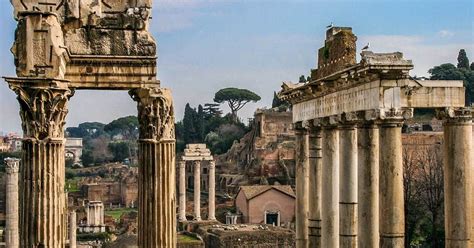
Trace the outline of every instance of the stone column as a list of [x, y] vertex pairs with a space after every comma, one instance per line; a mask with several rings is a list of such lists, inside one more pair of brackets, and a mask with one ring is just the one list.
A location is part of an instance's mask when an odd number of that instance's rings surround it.
[[361, 124], [358, 128], [357, 132], [358, 152], [358, 247], [379, 247], [380, 244], [379, 239], [379, 158], [379, 130], [377, 125], [367, 122]]
[[215, 215], [215, 163], [214, 161], [210, 161], [209, 168], [209, 186], [208, 195], [209, 199], [208, 201], [209, 205], [208, 210], [209, 213], [208, 218], [210, 220], [216, 220]]
[[76, 248], [76, 232], [77, 230], [76, 213], [75, 211], [71, 211], [69, 217], [69, 248]]
[[5, 236], [5, 243], [6, 247], [19, 248], [19, 208], [18, 210], [19, 202], [19, 185], [18, 176], [20, 161], [19, 159], [7, 158], [5, 160], [6, 168], [5, 166], [6, 176], [5, 188], [6, 194], [6, 199], [5, 213], [6, 217]]
[[309, 247], [314, 248], [321, 248], [321, 204], [322, 182], [321, 184], [322, 176], [322, 136], [320, 127], [314, 127], [310, 130], [309, 139]]
[[296, 248], [308, 248], [308, 222], [309, 200], [309, 144], [308, 133], [306, 129], [300, 128], [295, 129], [296, 137]]
[[321, 208], [322, 224], [321, 246], [324, 247], [339, 248], [339, 131], [334, 127], [328, 126], [323, 128], [322, 147], [322, 158], [323, 162], [322, 173], [322, 204]]
[[16, 92], [20, 106], [20, 113], [24, 135], [23, 144], [22, 165], [20, 169], [20, 247], [64, 247], [66, 239], [66, 201], [64, 192], [65, 184], [65, 174], [64, 127], [68, 101], [72, 94], [68, 87], [66, 82], [52, 79], [11, 79], [7, 80], [12, 90]]
[[200, 207], [201, 183], [200, 177], [201, 171], [201, 161], [194, 161], [194, 213], [195, 215], [194, 220], [199, 221], [201, 221], [201, 211]]
[[150, 247], [164, 247], [175, 248], [177, 243], [176, 228], [176, 207], [175, 191], [176, 187], [175, 164], [174, 112], [170, 90], [159, 88], [143, 88], [130, 91], [130, 95], [138, 104], [138, 116], [140, 128], [139, 147], [139, 179], [138, 184], [139, 196], [138, 237], [138, 246], [146, 248]]
[[354, 124], [348, 124], [346, 125], [342, 125], [340, 129], [340, 199], [340, 247], [357, 247], [357, 206], [357, 181], [357, 131]]
[[470, 110], [466, 109], [449, 109], [445, 111], [444, 136], [444, 188], [445, 196], [444, 200], [445, 206], [445, 219], [446, 247], [471, 247], [470, 243], [472, 228], [472, 213], [474, 210], [472, 204], [472, 186], [473, 182], [472, 153], [472, 115]]
[[402, 143], [401, 130], [405, 114], [400, 111], [392, 111], [386, 114], [387, 118], [381, 121], [380, 136], [380, 227], [380, 246], [383, 248], [400, 247], [404, 247], [405, 229], [404, 197], [403, 176]]
[[179, 217], [179, 221], [186, 221], [186, 188], [185, 175], [186, 161], [180, 161], [178, 165], [179, 171]]

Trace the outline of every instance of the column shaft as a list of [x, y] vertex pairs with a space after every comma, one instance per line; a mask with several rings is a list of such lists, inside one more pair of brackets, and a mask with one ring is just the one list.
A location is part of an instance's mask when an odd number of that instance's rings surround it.
[[179, 214], [179, 221], [186, 221], [186, 189], [185, 174], [186, 162], [184, 161], [180, 161], [179, 164]]
[[309, 247], [314, 248], [321, 248], [321, 204], [322, 182], [321, 184], [322, 176], [322, 136], [320, 128], [313, 128], [310, 133], [309, 138], [309, 208]]
[[448, 119], [444, 126], [444, 178], [445, 200], [445, 221], [446, 247], [471, 247], [470, 244], [472, 236], [472, 217], [473, 213], [472, 190], [473, 176], [472, 159], [472, 122], [471, 118]]
[[209, 195], [208, 194], [209, 199], [208, 202], [209, 206], [208, 209], [209, 215], [208, 219], [210, 220], [214, 220], [216, 219], [215, 216], [215, 163], [214, 161], [210, 161], [209, 170], [209, 191], [208, 189]]
[[19, 199], [20, 211], [20, 247], [64, 247], [66, 239], [66, 200], [64, 190], [65, 176], [64, 126], [66, 116], [68, 112], [67, 107], [69, 99], [73, 94], [64, 81], [57, 81], [53, 79], [41, 79], [35, 78], [33, 82], [25, 78], [19, 79], [9, 79], [9, 86], [17, 94], [20, 105], [20, 114], [24, 138], [23, 142], [22, 165], [20, 169], [20, 181], [19, 185], [20, 193]]
[[5, 236], [5, 243], [6, 247], [19, 248], [19, 208], [19, 183], [18, 179], [19, 167], [20, 159], [5, 159], [6, 165], [5, 172], [6, 170], [6, 176], [5, 189], [6, 193], [5, 212], [6, 217]]
[[201, 213], [200, 205], [201, 185], [201, 181], [200, 177], [201, 173], [201, 162], [199, 161], [195, 161], [194, 164], [194, 211], [195, 217], [193, 218], [197, 221], [201, 221]]
[[322, 247], [339, 248], [339, 137], [337, 128], [323, 128], [322, 149], [322, 158], [323, 162], [322, 173], [322, 184], [323, 186], [321, 211], [322, 221], [322, 236], [321, 243]]
[[77, 225], [76, 218], [76, 213], [77, 212], [73, 211], [70, 213], [69, 220], [69, 248], [76, 248], [76, 234], [77, 228], [76, 223]]
[[403, 176], [402, 146], [401, 131], [402, 121], [394, 120], [388, 120], [381, 123], [380, 136], [380, 211], [380, 246], [384, 248], [399, 247], [404, 247], [405, 218], [404, 211], [404, 199]]
[[379, 247], [379, 130], [377, 125], [361, 125], [358, 129], [358, 182], [358, 248], [371, 247], [375, 248]]
[[309, 143], [308, 134], [306, 130], [297, 129], [296, 132], [296, 248], [308, 248], [308, 221], [309, 199]]
[[42, 142], [33, 140], [23, 140], [23, 147], [24, 152], [22, 161], [21, 174], [22, 179], [20, 185], [21, 192], [20, 207], [22, 210], [20, 216], [20, 237], [21, 247], [34, 247], [38, 246], [49, 247], [63, 247], [65, 244], [65, 234], [66, 226], [64, 221], [66, 205], [64, 190], [64, 163], [64, 147], [63, 140]]
[[340, 201], [340, 247], [357, 247], [357, 209], [358, 205], [357, 192], [357, 133], [355, 126], [343, 126], [340, 131]]
[[161, 247], [174, 248], [177, 246], [176, 223], [176, 205], [175, 192], [176, 188], [175, 161], [175, 144], [174, 111], [173, 103], [171, 93], [169, 90], [161, 88], [142, 88], [131, 90], [129, 93], [137, 103], [140, 136], [139, 145], [139, 179], [138, 183], [139, 199], [138, 228], [138, 246], [142, 248], [150, 248]]
[[146, 141], [141, 140], [139, 146], [139, 158], [140, 162], [139, 173], [139, 194], [138, 247], [176, 247], [176, 233], [175, 200], [174, 196], [175, 192], [175, 165], [174, 161], [175, 145], [174, 141], [162, 141], [158, 142]]

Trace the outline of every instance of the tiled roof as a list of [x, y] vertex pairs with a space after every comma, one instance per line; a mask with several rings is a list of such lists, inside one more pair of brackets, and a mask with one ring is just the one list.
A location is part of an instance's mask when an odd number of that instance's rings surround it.
[[242, 191], [247, 199], [248, 200], [249, 200], [271, 189], [274, 189], [279, 191], [292, 197], [295, 197], [295, 194], [293, 190], [290, 185], [253, 185], [251, 186], [241, 186], [239, 191]]

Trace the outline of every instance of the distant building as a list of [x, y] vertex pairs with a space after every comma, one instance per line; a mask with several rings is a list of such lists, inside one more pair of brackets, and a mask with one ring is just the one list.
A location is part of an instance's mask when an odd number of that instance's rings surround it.
[[65, 151], [66, 160], [67, 159], [72, 159], [74, 164], [80, 164], [83, 150], [83, 139], [81, 138], [66, 138]]
[[102, 202], [100, 201], [90, 201], [85, 206], [87, 222], [85, 224], [81, 223], [79, 226], [79, 230], [80, 232], [91, 233], [96, 233], [105, 232], [106, 230], [104, 222], [104, 206]]
[[241, 186], [235, 199], [235, 204], [238, 212], [242, 213], [242, 223], [257, 224], [272, 224], [276, 226], [286, 225], [294, 221], [295, 213], [295, 202], [296, 198], [293, 189], [288, 185], [256, 185], [254, 186]]

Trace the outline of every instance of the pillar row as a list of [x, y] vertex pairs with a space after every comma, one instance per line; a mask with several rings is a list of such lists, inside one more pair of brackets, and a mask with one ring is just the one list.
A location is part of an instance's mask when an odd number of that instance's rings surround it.
[[77, 227], [76, 217], [76, 213], [75, 211], [71, 211], [69, 217], [69, 248], [76, 248], [76, 239], [77, 239], [76, 235]]
[[22, 122], [22, 127], [24, 135], [19, 187], [20, 191], [19, 201], [20, 209], [20, 220], [19, 224], [20, 234], [20, 247], [64, 247], [66, 242], [66, 200], [64, 191], [65, 181], [65, 170], [64, 129], [65, 119], [68, 112], [67, 106], [73, 91], [69, 89], [66, 82], [52, 79], [40, 79], [12, 78], [7, 80], [11, 89], [17, 94], [20, 105], [20, 115]]
[[179, 221], [186, 221], [186, 184], [185, 173], [186, 161], [180, 161], [178, 165], [179, 181]]
[[358, 213], [358, 247], [379, 247], [379, 182], [379, 128], [375, 124], [366, 122], [361, 124], [358, 128], [357, 132], [358, 156]]
[[5, 159], [6, 167], [5, 166], [6, 176], [5, 189], [6, 193], [5, 212], [6, 219], [5, 234], [5, 243], [6, 247], [19, 248], [19, 195], [19, 182], [18, 177], [20, 160], [12, 158]]
[[340, 133], [340, 183], [339, 187], [340, 197], [340, 221], [339, 219], [340, 227], [340, 247], [357, 247], [357, 209], [358, 205], [357, 192], [357, 132], [355, 125], [344, 125], [340, 127], [339, 135]]
[[309, 152], [309, 145], [308, 132], [306, 129], [298, 128], [296, 131], [296, 248], [308, 248], [308, 221], [309, 199], [309, 162], [308, 158]]
[[444, 188], [445, 196], [444, 200], [445, 208], [445, 219], [446, 247], [456, 247], [467, 248], [472, 246], [472, 238], [474, 238], [472, 218], [474, 209], [472, 187], [474, 174], [474, 170], [472, 166], [472, 151], [473, 147], [472, 142], [472, 117], [471, 112], [466, 109], [452, 111], [452, 115], [447, 115], [444, 125]]
[[194, 216], [194, 220], [198, 221], [202, 221], [201, 214], [200, 198], [201, 194], [201, 182], [200, 178], [201, 172], [201, 161], [194, 161]]
[[139, 148], [139, 174], [138, 183], [139, 187], [138, 240], [138, 246], [143, 248], [166, 247], [172, 248], [176, 247], [177, 240], [176, 231], [176, 210], [175, 189], [176, 189], [175, 162], [174, 113], [171, 94], [168, 90], [160, 88], [142, 88], [129, 91], [131, 96], [137, 103], [138, 107], [139, 131], [140, 131]]
[[211, 220], [216, 220], [215, 213], [215, 163], [214, 161], [210, 161], [209, 168], [209, 188], [208, 193], [209, 191], [208, 198], [209, 196], [208, 205], [209, 205], [208, 212], [209, 212], [208, 219]]
[[404, 247], [405, 231], [404, 196], [403, 177], [402, 144], [401, 131], [403, 119], [397, 119], [396, 118], [381, 121], [380, 134], [380, 222], [380, 247], [385, 248]]
[[320, 127], [314, 127], [310, 129], [309, 140], [309, 247], [314, 248], [321, 248], [321, 215], [322, 179], [322, 135]]
[[322, 184], [323, 186], [321, 211], [322, 221], [322, 236], [321, 243], [322, 247], [339, 248], [339, 131], [334, 127], [323, 127], [322, 144]]

